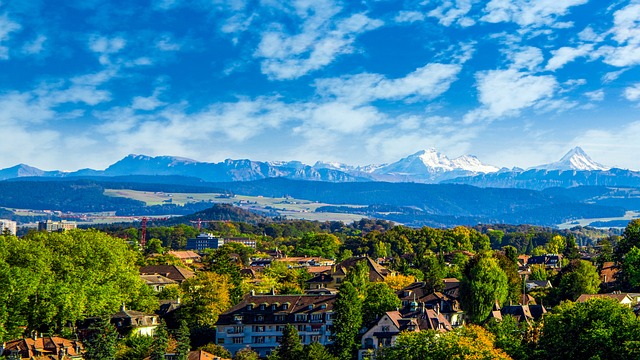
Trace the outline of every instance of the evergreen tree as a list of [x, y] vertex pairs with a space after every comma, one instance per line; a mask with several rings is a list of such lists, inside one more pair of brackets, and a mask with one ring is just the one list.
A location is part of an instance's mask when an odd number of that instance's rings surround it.
[[317, 342], [312, 343], [304, 347], [304, 356], [299, 359], [312, 360], [337, 360], [327, 349], [326, 347], [321, 344]]
[[362, 323], [362, 300], [356, 287], [349, 281], [345, 281], [339, 288], [339, 292], [334, 305], [334, 332], [333, 336], [334, 344], [334, 352], [337, 357], [342, 360], [348, 360], [354, 358], [358, 345], [357, 339]]
[[116, 344], [118, 335], [115, 327], [110, 323], [109, 318], [99, 318], [89, 328], [90, 335], [85, 342], [85, 347], [86, 351], [85, 356], [85, 360], [114, 360], [116, 353]]
[[425, 286], [428, 292], [442, 291], [444, 287], [443, 277], [444, 278], [446, 269], [445, 268], [443, 262], [434, 255], [427, 255], [424, 260], [424, 264], [421, 270], [424, 274], [424, 278]]
[[176, 352], [179, 360], [187, 360], [190, 349], [190, 331], [186, 321], [182, 320], [176, 336], [177, 346]]
[[303, 358], [303, 346], [300, 340], [298, 332], [294, 326], [290, 324], [287, 324], [284, 329], [281, 343], [276, 349], [274, 354], [273, 359], [282, 360], [299, 360]]
[[158, 327], [156, 328], [155, 335], [152, 347], [151, 360], [164, 360], [168, 345], [169, 337], [167, 329], [165, 324], [161, 321]]

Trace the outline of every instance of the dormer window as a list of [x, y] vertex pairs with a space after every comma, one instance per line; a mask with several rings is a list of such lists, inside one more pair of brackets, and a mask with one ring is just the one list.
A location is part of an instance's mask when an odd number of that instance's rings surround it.
[[259, 309], [260, 310], [265, 310], [266, 306], [266, 304], [260, 304]]
[[252, 311], [254, 307], [255, 304], [251, 303], [246, 305], [248, 306], [246, 307], [247, 311]]
[[284, 303], [282, 306], [283, 310], [287, 310], [289, 307], [290, 303], [286, 302], [288, 303]]
[[325, 303], [320, 305], [320, 309], [326, 309], [327, 308], [327, 304]]
[[308, 306], [308, 310], [313, 310], [313, 306], [314, 308], [313, 304], [309, 304]]

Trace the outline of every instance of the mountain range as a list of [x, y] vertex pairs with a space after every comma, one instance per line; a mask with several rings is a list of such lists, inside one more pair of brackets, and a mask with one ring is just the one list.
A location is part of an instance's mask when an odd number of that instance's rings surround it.
[[221, 182], [250, 181], [271, 178], [280, 178], [334, 182], [368, 182], [372, 181], [425, 183], [430, 184], [445, 183], [470, 185], [482, 187], [519, 188], [540, 190], [551, 187], [568, 187], [584, 185], [595, 186], [621, 186], [640, 187], [640, 172], [620, 169], [611, 169], [592, 160], [579, 146], [572, 149], [556, 162], [540, 165], [526, 170], [518, 168], [508, 169], [485, 164], [473, 155], [466, 155], [451, 159], [434, 149], [422, 150], [390, 164], [376, 164], [364, 166], [352, 166], [344, 164], [318, 161], [313, 165], [307, 165], [297, 161], [264, 162], [245, 159], [237, 160], [228, 159], [217, 163], [201, 162], [181, 157], [161, 156], [129, 155], [103, 170], [83, 169], [73, 172], [45, 171], [23, 164], [0, 170], [0, 180], [23, 178], [85, 178], [130, 176], [134, 175], [177, 176], [196, 178], [206, 182]]

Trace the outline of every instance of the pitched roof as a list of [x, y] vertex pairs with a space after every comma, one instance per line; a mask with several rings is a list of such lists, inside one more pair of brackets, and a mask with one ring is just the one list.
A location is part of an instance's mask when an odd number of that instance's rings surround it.
[[153, 274], [147, 275], [143, 274], [139, 277], [148, 285], [158, 285], [177, 284], [177, 281], [171, 279], [165, 276], [158, 274]]
[[585, 302], [590, 299], [595, 298], [609, 298], [614, 299], [621, 303], [627, 298], [629, 302], [633, 302], [633, 299], [626, 293], [609, 293], [607, 294], [583, 294], [575, 301], [578, 302]]
[[173, 265], [151, 265], [147, 266], [140, 267], [140, 275], [152, 275], [157, 274], [162, 275], [180, 283], [189, 278], [190, 278], [196, 275], [193, 271], [180, 267]]
[[202, 350], [196, 350], [194, 351], [190, 351], [187, 358], [189, 360], [215, 360], [213, 359], [220, 360], [231, 360], [229, 359], [225, 359]]
[[[253, 295], [249, 294], [241, 301], [219, 317], [218, 324], [229, 324], [234, 323], [234, 316], [249, 313], [256, 315], [263, 315], [282, 314], [280, 315], [322, 313], [332, 311], [336, 296], [335, 294], [314, 294], [292, 295]], [[259, 309], [261, 304], [265, 305], [264, 309]], [[252, 305], [251, 310], [248, 310], [248, 305]], [[285, 303], [289, 306], [284, 307]]]
[[45, 358], [58, 359], [58, 355], [61, 349], [63, 349], [69, 357], [65, 358], [80, 356], [84, 346], [78, 341], [65, 339], [65, 338], [53, 336], [47, 336], [45, 337], [40, 337], [35, 339], [31, 338], [25, 338], [13, 340], [6, 342], [4, 353], [0, 355], [6, 355], [10, 354], [11, 350], [18, 350], [20, 353], [20, 357], [28, 359], [35, 358], [38, 356], [50, 356]]
[[176, 257], [181, 260], [192, 259], [200, 259], [201, 257], [199, 254], [191, 250], [177, 251], [173, 250], [175, 251], [170, 251], [167, 253]]

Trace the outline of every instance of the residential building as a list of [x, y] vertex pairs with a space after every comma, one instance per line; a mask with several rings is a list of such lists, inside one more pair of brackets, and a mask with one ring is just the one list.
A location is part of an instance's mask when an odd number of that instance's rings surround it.
[[538, 288], [537, 289], [551, 288], [553, 287], [550, 281], [548, 280], [527, 280], [525, 284], [527, 292], [528, 291]]
[[517, 305], [507, 305], [500, 308], [496, 305], [490, 316], [496, 318], [496, 320], [501, 321], [504, 317], [509, 315], [512, 316], [520, 323], [524, 322], [528, 324], [533, 321], [537, 321], [541, 319], [543, 315], [547, 313], [546, 309], [543, 305], [529, 304], [522, 305], [521, 303]]
[[580, 295], [576, 301], [581, 303], [593, 298], [607, 298], [616, 300], [617, 302], [621, 304], [629, 307], [633, 307], [637, 305], [637, 301], [636, 294], [622, 293], [609, 293], [605, 294], [584, 294]]
[[224, 245], [224, 239], [215, 236], [211, 234], [205, 233], [201, 233], [195, 238], [187, 239], [186, 250], [202, 251], [206, 249], [217, 249], [223, 245]]
[[527, 261], [527, 266], [536, 265], [544, 265], [548, 269], [552, 269], [561, 268], [562, 264], [562, 255], [558, 254], [547, 254], [545, 255], [535, 256], [531, 256]]
[[617, 274], [619, 270], [617, 266], [616, 266], [614, 262], [604, 262], [601, 269], [600, 274], [600, 278], [602, 285], [606, 288], [612, 287], [615, 285]]
[[188, 269], [181, 267], [173, 265], [150, 265], [141, 267], [139, 271], [141, 275], [161, 275], [174, 281], [181, 283], [185, 280], [194, 276], [196, 276], [194, 272]]
[[256, 240], [248, 238], [242, 237], [233, 237], [229, 238], [223, 238], [224, 244], [233, 243], [239, 243], [251, 248], [255, 249], [256, 247]]
[[82, 354], [84, 350], [83, 345], [79, 341], [71, 340], [55, 336], [39, 336], [35, 332], [32, 338], [25, 338], [8, 341], [0, 344], [0, 356], [4, 356], [9, 359], [22, 359], [26, 360], [36, 359], [59, 360], [71, 360], [84, 359]]
[[255, 351], [262, 357], [268, 356], [280, 343], [285, 325], [290, 324], [296, 327], [302, 343], [307, 344], [315, 342], [325, 345], [331, 344], [333, 305], [337, 295], [257, 295], [250, 293], [241, 302], [226, 312], [220, 315], [217, 324], [217, 344], [221, 345], [234, 354], [241, 349], [248, 347]]
[[178, 282], [167, 277], [162, 275], [156, 274], [149, 275], [140, 275], [141, 279], [156, 292], [161, 292], [167, 285], [171, 285], [178, 284]]
[[398, 311], [390, 311], [385, 313], [374, 326], [369, 329], [363, 334], [361, 342], [361, 348], [359, 351], [359, 359], [374, 359], [376, 351], [382, 347], [394, 346], [398, 335], [403, 332], [417, 332], [430, 329], [441, 332], [450, 331], [452, 328], [446, 319], [436, 310], [426, 309], [424, 306], [420, 307], [416, 301], [411, 304], [412, 313], [408, 314], [403, 314]]
[[192, 265], [196, 263], [200, 263], [201, 261], [201, 256], [197, 253], [193, 251], [189, 250], [185, 250], [187, 251], [168, 251], [167, 254], [174, 256], [179, 259], [186, 265]]
[[70, 222], [65, 220], [57, 221], [48, 220], [46, 221], [38, 223], [38, 231], [56, 232], [74, 229], [78, 228], [76, 222]]
[[17, 223], [14, 221], [6, 219], [0, 219], [0, 235], [6, 230], [12, 235], [16, 235], [17, 229]]
[[154, 314], [148, 314], [141, 312], [126, 309], [124, 303], [121, 307], [120, 311], [111, 316], [111, 322], [122, 336], [133, 335], [153, 336], [159, 324], [159, 317]]
[[395, 272], [383, 267], [367, 256], [364, 257], [353, 257], [331, 267], [331, 268], [328, 272], [318, 274], [307, 282], [309, 289], [334, 288], [337, 288], [346, 276], [348, 272], [356, 266], [358, 262], [365, 261], [369, 272], [369, 281], [374, 282], [383, 281], [388, 276], [395, 276]]
[[320, 267], [331, 266], [335, 265], [335, 261], [331, 259], [327, 259], [320, 257], [310, 257], [304, 256], [302, 257], [286, 257], [276, 258], [275, 261], [283, 262], [288, 264], [294, 267]]
[[424, 305], [425, 309], [435, 310], [445, 318], [452, 327], [456, 327], [463, 326], [465, 322], [465, 314], [462, 310], [459, 301], [459, 281], [456, 279], [444, 279], [444, 288], [442, 292], [432, 292], [427, 290], [424, 282], [418, 282], [411, 284], [396, 293], [402, 302], [402, 307], [400, 311], [403, 315], [414, 312], [412, 304], [417, 303], [419, 308]]

